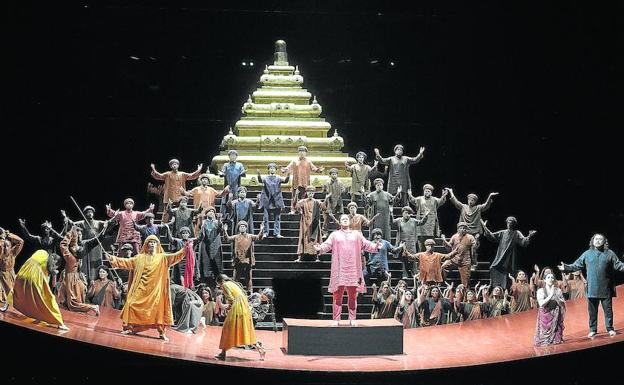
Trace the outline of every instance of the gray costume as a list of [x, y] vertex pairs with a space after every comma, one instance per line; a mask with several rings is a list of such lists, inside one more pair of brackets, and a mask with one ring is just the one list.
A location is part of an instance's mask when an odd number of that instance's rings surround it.
[[373, 191], [367, 195], [367, 203], [370, 207], [371, 211], [367, 216], [371, 218], [378, 213], [381, 213], [374, 221], [370, 228], [378, 228], [382, 230], [383, 234], [382, 238], [390, 241], [391, 237], [391, 215], [394, 198], [391, 194], [385, 191]]

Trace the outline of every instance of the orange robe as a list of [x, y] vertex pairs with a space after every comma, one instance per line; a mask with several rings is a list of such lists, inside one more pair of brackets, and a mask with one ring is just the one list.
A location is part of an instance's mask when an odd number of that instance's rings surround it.
[[162, 173], [154, 171], [151, 174], [154, 179], [164, 181], [163, 196], [163, 203], [166, 205], [169, 199], [176, 203], [182, 195], [181, 188], [185, 190], [186, 188], [186, 181], [197, 179], [201, 173], [201, 169], [192, 173], [188, 173], [180, 171], [169, 171]]
[[76, 243], [76, 233], [69, 231], [60, 243], [60, 249], [65, 261], [65, 265], [62, 282], [57, 294], [58, 303], [65, 306], [68, 310], [78, 312], [87, 312], [95, 309], [95, 305], [86, 303], [86, 284], [83, 280], [79, 269], [80, 265], [80, 261], [76, 257], [70, 250], [70, 244]]
[[[114, 301], [120, 298], [121, 294], [117, 287], [115, 282], [110, 280], [106, 278], [105, 280], [99, 279], [93, 281], [87, 293], [87, 297], [95, 304], [94, 300], [96, 296], [102, 296], [101, 301], [99, 304], [100, 307], [105, 307], [114, 308]], [[101, 294], [99, 293], [103, 290], [105, 291]]]
[[204, 187], [202, 186], [198, 186], [189, 191], [189, 192], [193, 200], [193, 205], [195, 208], [199, 207], [200, 202], [203, 209], [198, 215], [195, 221], [195, 234], [199, 234], [200, 228], [206, 216], [205, 211], [208, 207], [215, 207], [216, 198], [222, 193], [209, 186]]
[[255, 344], [257, 341], [250, 308], [247, 297], [243, 289], [236, 283], [232, 281], [227, 281], [223, 283], [223, 291], [225, 297], [231, 305], [223, 324], [219, 348], [225, 350], [235, 347]]
[[7, 239], [0, 241], [0, 302], [6, 302], [8, 294], [12, 290], [15, 280], [15, 273], [14, 268], [16, 256], [20, 253], [23, 247], [24, 243], [23, 239], [18, 236], [10, 233]]
[[[160, 330], [167, 326], [173, 325], [173, 317], [170, 293], [169, 267], [179, 263], [185, 256], [185, 248], [175, 253], [169, 254], [164, 253], [158, 237], [151, 235], [146, 238], [140, 253], [131, 258], [122, 258], [109, 256], [111, 265], [116, 268], [132, 270], [134, 278], [128, 290], [127, 299], [121, 314], [124, 328], [138, 326], [137, 329], [156, 328]], [[155, 254], [148, 254], [148, 243], [151, 239], [158, 242]]]

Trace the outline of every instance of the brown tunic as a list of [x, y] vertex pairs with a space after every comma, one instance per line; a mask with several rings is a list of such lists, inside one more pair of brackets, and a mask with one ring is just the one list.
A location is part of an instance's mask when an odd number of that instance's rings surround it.
[[510, 308], [512, 313], [524, 311], [531, 309], [531, 298], [532, 294], [528, 283], [517, 282], [511, 285], [510, 293], [512, 297]]
[[454, 253], [448, 254], [443, 254], [435, 252], [423, 252], [415, 254], [411, 254], [407, 250], [405, 254], [408, 258], [419, 261], [420, 279], [423, 282], [431, 282], [442, 283], [444, 280], [442, 276], [442, 270], [441, 266], [443, 260], [451, 258]]
[[87, 297], [92, 300], [94, 296], [98, 295], [103, 289], [106, 286], [104, 294], [100, 303], [99, 304], [100, 307], [105, 307], [114, 308], [114, 301], [120, 299], [120, 292], [117, 288], [116, 283], [106, 278], [104, 279], [98, 279], [92, 282], [92, 283], [87, 294]]
[[316, 251], [313, 245], [322, 243], [320, 224], [320, 213], [324, 206], [320, 201], [312, 198], [307, 198], [297, 202], [297, 208], [301, 213], [299, 232], [299, 237], [297, 253], [299, 255], [305, 254], [312, 255], [316, 255]]
[[364, 215], [355, 213], [357, 214], [353, 215], [349, 214], [350, 222], [349, 228], [352, 230], [362, 231], [362, 226], [364, 225], [368, 226], [369, 221]]
[[365, 190], [365, 194], [369, 192], [370, 188], [369, 174], [372, 169], [372, 167], [368, 165], [361, 165], [357, 163], [348, 167], [347, 170], [351, 173], [352, 181], [351, 189], [351, 193], [357, 195], [361, 195], [361, 189], [363, 186]]
[[306, 158], [302, 158], [290, 162], [287, 167], [292, 173], [292, 185], [293, 189], [300, 187], [307, 187], [310, 183], [310, 172], [318, 172], [321, 170], [317, 167], [310, 161]]
[[163, 202], [167, 205], [169, 198], [176, 203], [182, 195], [181, 188], [185, 190], [186, 185], [186, 181], [197, 179], [201, 173], [201, 168], [192, 173], [188, 173], [179, 171], [169, 171], [162, 173], [154, 171], [151, 174], [154, 179], [164, 181], [163, 196]]
[[262, 236], [254, 235], [248, 233], [244, 234], [237, 234], [228, 238], [228, 240], [233, 242], [234, 246], [234, 260], [235, 264], [249, 264], [254, 267], [255, 263], [255, 258], [253, 250], [253, 241], [260, 240], [262, 239]]
[[60, 249], [65, 261], [65, 267], [60, 287], [57, 294], [58, 303], [65, 306], [68, 310], [78, 312], [86, 312], [95, 309], [95, 305], [86, 303], [86, 284], [82, 279], [79, 271], [80, 263], [78, 259], [70, 251], [70, 245], [75, 245], [76, 241], [74, 232], [68, 232], [60, 243]]
[[567, 291], [569, 294], [569, 299], [572, 300], [572, 299], [585, 298], [586, 296], [586, 282], [580, 279], [573, 279], [567, 281]]
[[23, 247], [24, 243], [23, 239], [16, 235], [9, 233], [7, 239], [0, 241], [0, 302], [6, 302], [8, 293], [11, 291], [14, 285], [16, 275], [14, 269], [16, 256], [20, 253]]

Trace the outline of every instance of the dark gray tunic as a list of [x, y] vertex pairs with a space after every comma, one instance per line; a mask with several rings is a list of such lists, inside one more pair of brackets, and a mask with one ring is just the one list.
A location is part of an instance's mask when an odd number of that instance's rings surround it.
[[422, 159], [422, 155], [419, 155], [415, 157], [401, 156], [400, 158], [396, 156], [385, 158], [378, 156], [376, 158], [381, 164], [389, 166], [388, 181], [387, 191], [392, 194], [396, 194], [398, 186], [402, 186], [402, 191], [406, 193], [408, 189], [411, 189], [411, 183], [409, 175], [409, 166], [417, 163]]
[[584, 269], [586, 270], [587, 294], [587, 298], [607, 298], [616, 296], [613, 273], [616, 271], [624, 272], [624, 263], [620, 261], [614, 252], [608, 249], [601, 252], [595, 248], [591, 248], [583, 253], [573, 264], [568, 265], [564, 264], [565, 272], [569, 272]]
[[199, 267], [201, 278], [212, 276], [216, 277], [223, 270], [222, 263], [221, 245], [222, 245], [221, 239], [222, 225], [218, 220], [205, 219], [202, 225], [198, 239], [200, 246], [200, 257], [197, 264]]
[[437, 212], [438, 208], [446, 202], [446, 198], [429, 197], [427, 200], [423, 195], [415, 198], [411, 197], [409, 199], [411, 204], [415, 206], [416, 210], [416, 217], [421, 220], [429, 210], [429, 214], [424, 223], [418, 227], [418, 236], [438, 237], [440, 234], [440, 230]]
[[367, 202], [373, 211], [368, 215], [371, 217], [380, 212], [380, 214], [369, 228], [373, 229], [378, 228], [382, 230], [383, 234], [383, 239], [390, 241], [391, 235], [391, 214], [394, 197], [389, 193], [385, 191], [374, 191], [367, 195]]

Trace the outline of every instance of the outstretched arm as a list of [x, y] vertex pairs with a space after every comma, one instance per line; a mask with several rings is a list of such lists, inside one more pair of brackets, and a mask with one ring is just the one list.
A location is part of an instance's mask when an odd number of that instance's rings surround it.
[[407, 163], [410, 164], [415, 164], [421, 161], [424, 155], [425, 147], [420, 147], [420, 149], [419, 154], [415, 157], [406, 157]]
[[494, 192], [490, 193], [486, 201], [483, 205], [481, 210], [484, 211], [488, 210], [490, 207], [493, 201], [493, 197], [499, 194], [498, 192]]
[[41, 243], [41, 238], [38, 236], [33, 236], [28, 230], [26, 226], [26, 220], [22, 219], [17, 220], [19, 221], [20, 227], [26, 239], [31, 242]]
[[154, 179], [159, 180], [165, 180], [166, 173], [159, 173], [156, 169], [154, 164], [152, 164], [150, 165], [151, 169], [151, 175]]
[[383, 158], [380, 154], [379, 149], [375, 148], [374, 151], [375, 155], [375, 159], [380, 163], [384, 165], [388, 165], [392, 162], [391, 161], [390, 157], [386, 158]]

